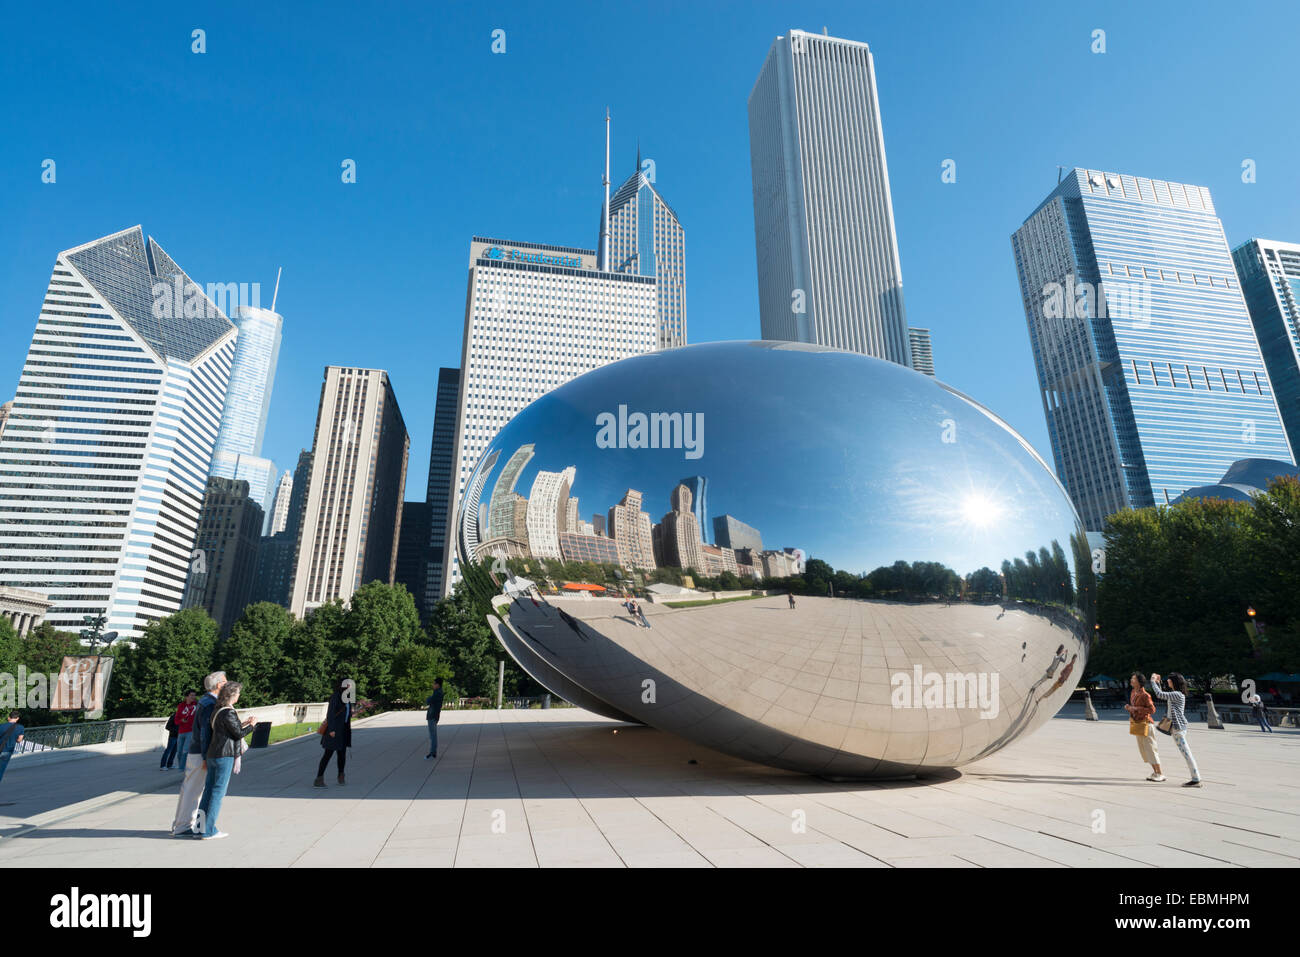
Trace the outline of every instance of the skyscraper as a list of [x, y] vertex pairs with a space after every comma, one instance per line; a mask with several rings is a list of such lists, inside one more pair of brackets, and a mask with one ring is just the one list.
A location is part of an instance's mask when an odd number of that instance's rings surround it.
[[336, 598], [347, 601], [360, 585], [375, 580], [394, 582], [409, 445], [409, 438], [387, 373], [381, 370], [328, 366], [325, 371], [315, 433], [310, 476], [299, 537], [290, 606], [295, 616]]
[[935, 376], [932, 352], [930, 329], [910, 327], [908, 329], [913, 366], [915, 370], [931, 376]]
[[45, 620], [62, 630], [79, 630], [88, 615], [106, 615], [107, 627], [127, 638], [138, 636], [147, 623], [178, 611], [181, 604], [236, 344], [236, 327], [139, 225], [58, 254], [0, 448], [0, 585], [39, 591], [53, 602]]
[[763, 338], [814, 343], [867, 354], [905, 365], [911, 364], [898, 252], [873, 60], [867, 44], [793, 30], [773, 42], [748, 100], [760, 317]]
[[638, 150], [637, 169], [614, 194], [609, 207], [609, 262], [599, 262], [599, 269], [657, 278], [658, 297], [658, 349], [671, 348], [687, 344], [687, 327], [685, 281], [685, 232], [674, 210], [664, 201], [643, 165]]
[[270, 310], [240, 304], [230, 318], [238, 330], [235, 358], [231, 368], [230, 382], [210, 471], [211, 475], [248, 481], [250, 497], [269, 515], [276, 472], [274, 464], [261, 455], [282, 334], [283, 317]]
[[750, 549], [760, 554], [763, 550], [761, 532], [727, 513], [714, 518], [715, 543], [721, 547], [734, 550], [741, 549]]
[[203, 607], [217, 623], [220, 635], [226, 637], [251, 600], [258, 557], [259, 541], [264, 519], [261, 506], [251, 497], [247, 481], [213, 476], [208, 479], [195, 547], [203, 553], [203, 560], [193, 562], [184, 602], [185, 607]]
[[567, 508], [569, 493], [575, 478], [575, 469], [571, 466], [560, 472], [540, 470], [535, 474], [528, 498], [526, 517], [529, 550], [534, 557], [560, 559], [559, 533], [567, 530]]
[[[454, 521], [466, 483], [479, 458], [501, 427], [530, 402], [582, 373], [630, 355], [656, 350], [658, 321], [655, 277], [596, 270], [596, 252], [572, 247], [508, 242], [475, 236], [470, 245], [468, 288], [456, 433], [455, 471], [451, 479], [448, 521]], [[482, 530], [478, 529], [478, 501], [471, 496], [465, 510], [475, 516], [475, 526], [464, 529], [467, 546], [477, 547]], [[450, 554], [453, 572], [443, 582], [443, 594], [448, 593], [456, 575], [455, 554]]]
[[272, 511], [266, 532], [268, 536], [277, 534], [285, 529], [287, 523], [293, 487], [293, 480], [292, 473], [286, 470], [278, 482], [272, 503]]
[[1239, 458], [1273, 458], [1293, 461], [1233, 263], [1207, 188], [1092, 170], [1074, 169], [1052, 191], [1011, 238], [1056, 470], [1089, 530], [1102, 530], [1106, 516], [1124, 508], [1166, 504], [1190, 487], [1213, 484]]
[[620, 563], [626, 568], [637, 568], [653, 570], [656, 566], [652, 536], [652, 524], [648, 513], [642, 511], [642, 494], [639, 490], [628, 489], [623, 498], [617, 505], [610, 507], [608, 514], [609, 537], [615, 540]]
[[692, 569], [701, 574], [708, 573], [703, 551], [703, 544], [699, 522], [692, 509], [692, 493], [686, 484], [679, 484], [670, 495], [670, 510], [660, 521], [664, 564], [684, 569]]
[[1300, 245], [1253, 238], [1233, 251], [1234, 262], [1257, 339], [1274, 391], [1293, 454], [1300, 455]]
[[426, 563], [426, 582], [421, 617], [427, 621], [435, 602], [444, 594], [444, 572], [448, 564], [451, 539], [447, 533], [452, 481], [455, 469], [456, 420], [461, 379], [460, 368], [440, 368], [436, 387], [435, 410], [426, 498], [430, 513], [429, 522], [430, 535]]
[[430, 510], [427, 502], [417, 501], [408, 501], [403, 504], [400, 530], [394, 576], [394, 581], [405, 586], [412, 597], [417, 611], [423, 616], [422, 609], [426, 603], [425, 590], [427, 586], [427, 557], [430, 532], [429, 523]]
[[685, 485], [690, 492], [692, 501], [692, 510], [695, 516], [701, 537], [701, 541], [706, 544], [711, 542], [713, 527], [708, 516], [707, 493], [708, 487], [707, 476], [691, 476], [681, 480], [680, 484]]
[[310, 480], [312, 452], [301, 449], [288, 497], [284, 528], [279, 532], [263, 537], [259, 545], [257, 570], [251, 598], [252, 602], [267, 601], [289, 607], [300, 533], [305, 512], [306, 493]]

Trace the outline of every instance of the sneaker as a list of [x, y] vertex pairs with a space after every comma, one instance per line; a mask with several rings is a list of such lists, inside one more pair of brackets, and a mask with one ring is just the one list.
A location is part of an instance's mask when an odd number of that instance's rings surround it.
[[324, 782], [323, 777], [317, 777], [314, 781], [313, 786], [316, 788], [326, 788], [327, 786]]
[[1198, 779], [1194, 779], [1187, 782], [1182, 786], [1186, 787], [1202, 787], [1202, 782]]
[[430, 759], [435, 756], [431, 754], [426, 754], [425, 758], [426, 760]]
[[344, 774], [339, 774], [337, 780], [339, 785], [345, 785], [345, 778]]
[[201, 836], [201, 840], [215, 840], [225, 838], [229, 836], [228, 833], [219, 831], [214, 834]]
[[1146, 778], [1147, 781], [1156, 782], [1162, 782], [1166, 780], [1166, 777], [1162, 774], [1156, 774], [1154, 773]]

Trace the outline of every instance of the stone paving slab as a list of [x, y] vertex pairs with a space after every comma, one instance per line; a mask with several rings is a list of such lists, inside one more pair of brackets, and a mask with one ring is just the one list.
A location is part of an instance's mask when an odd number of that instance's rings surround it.
[[423, 760], [428, 740], [422, 712], [387, 713], [357, 724], [344, 787], [336, 784], [332, 763], [323, 790], [311, 786], [321, 751], [314, 735], [250, 753], [232, 784], [219, 821], [230, 839], [206, 843], [167, 835], [182, 776], [157, 770], [157, 753], [103, 755], [27, 769], [0, 782], [0, 867], [250, 866], [254, 867], [1294, 867], [1300, 860], [1300, 732], [1265, 734], [1243, 724], [1214, 732], [1193, 724], [1191, 740], [1206, 786], [1182, 789], [1186, 771], [1177, 750], [1161, 739], [1167, 783], [1150, 783], [1123, 720], [1086, 722], [1065, 714], [989, 759], [962, 769], [914, 781], [872, 782], [827, 781], [750, 764], [647, 728], [620, 724], [577, 709], [444, 712], [438, 760]]

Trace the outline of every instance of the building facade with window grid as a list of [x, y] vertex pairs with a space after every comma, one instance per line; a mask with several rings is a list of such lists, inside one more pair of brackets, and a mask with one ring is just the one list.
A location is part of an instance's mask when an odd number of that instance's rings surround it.
[[[79, 631], [88, 616], [106, 616], [106, 628], [130, 640], [148, 624], [181, 609], [236, 344], [236, 327], [139, 225], [58, 254], [0, 446], [0, 585], [39, 591], [52, 602], [45, 620], [60, 630]], [[194, 309], [170, 308], [172, 290]]]
[[[481, 455], [501, 428], [529, 403], [583, 373], [632, 355], [653, 351], [658, 347], [657, 281], [653, 276], [598, 271], [595, 250], [476, 237], [471, 240], [456, 436], [455, 472], [452, 477], [448, 522], [452, 528], [468, 481]], [[483, 484], [497, 479], [485, 469], [475, 495], [467, 497], [465, 512], [474, 519], [459, 531], [469, 548], [487, 536], [486, 518], [477, 511]], [[449, 545], [445, 567], [453, 569], [442, 585], [447, 595], [458, 576], [456, 555]], [[533, 476], [523, 475], [529, 485]]]
[[1089, 530], [1102, 530], [1106, 516], [1122, 509], [1165, 504], [1191, 487], [1214, 484], [1233, 462], [1245, 458], [1273, 458], [1294, 462], [1228, 247], [1207, 188], [1094, 170], [1076, 169], [1068, 173], [1011, 238], [1056, 471]]

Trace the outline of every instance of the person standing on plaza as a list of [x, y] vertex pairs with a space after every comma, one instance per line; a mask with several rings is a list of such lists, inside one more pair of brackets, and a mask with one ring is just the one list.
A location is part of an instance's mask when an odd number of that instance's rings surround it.
[[1139, 750], [1143, 760], [1152, 766], [1153, 772], [1146, 780], [1155, 782], [1162, 782], [1166, 779], [1161, 770], [1152, 717], [1155, 707], [1151, 697], [1145, 690], [1146, 676], [1135, 671], [1130, 678], [1130, 702], [1124, 707], [1130, 716], [1129, 733], [1136, 737]]
[[17, 745], [23, 742], [25, 727], [19, 722], [20, 714], [16, 709], [8, 713], [8, 720], [3, 730], [0, 730], [0, 780], [2, 780], [10, 760], [13, 755]]
[[346, 749], [351, 746], [351, 702], [345, 699], [345, 688], [352, 687], [348, 679], [339, 679], [327, 705], [325, 731], [320, 741], [324, 752], [320, 761], [314, 787], [325, 788], [324, 774], [332, 755], [337, 755], [338, 785], [345, 785]]
[[168, 740], [160, 762], [160, 770], [171, 770], [177, 750], [178, 742], [175, 719], [175, 711], [168, 716], [164, 727], [168, 734]]
[[257, 718], [252, 715], [241, 722], [234, 707], [238, 703], [241, 687], [238, 682], [229, 682], [223, 686], [209, 721], [211, 728], [211, 738], [205, 754], [206, 779], [198, 814], [204, 825], [201, 840], [221, 839], [229, 835], [217, 829], [217, 822], [232, 773], [238, 771], [239, 763], [246, 746], [243, 739], [257, 725]]
[[186, 692], [182, 701], [178, 706], [173, 716], [177, 734], [178, 744], [177, 752], [179, 759], [179, 768], [182, 773], [186, 771], [187, 761], [197, 705], [197, 693], [191, 690]]
[[1165, 681], [1169, 691], [1162, 691], [1160, 687], [1160, 674], [1152, 672], [1151, 679], [1152, 692], [1159, 698], [1166, 701], [1168, 706], [1168, 717], [1171, 722], [1171, 734], [1190, 771], [1191, 779], [1184, 783], [1183, 787], [1201, 787], [1202, 785], [1197, 765], [1187, 740], [1188, 724], [1185, 715], [1185, 705], [1187, 685], [1184, 676], [1176, 672], [1170, 674]]
[[1272, 728], [1268, 721], [1266, 710], [1258, 693], [1251, 696], [1250, 705], [1253, 713], [1260, 726], [1261, 730], [1267, 732], [1272, 733]]
[[437, 734], [437, 728], [443, 703], [443, 680], [437, 677], [434, 681], [434, 691], [426, 700], [427, 709], [426, 714], [430, 743], [430, 750], [425, 759], [436, 759], [438, 743]]
[[794, 596], [792, 592], [787, 594], [789, 606], [792, 610], [796, 608], [796, 602]]
[[204, 757], [211, 737], [210, 718], [220, 692], [227, 682], [225, 671], [217, 671], [206, 676], [203, 682], [205, 693], [198, 701], [194, 715], [189, 750], [194, 759], [185, 772], [175, 817], [170, 829], [173, 836], [198, 833], [196, 820], [206, 780], [206, 762]]

